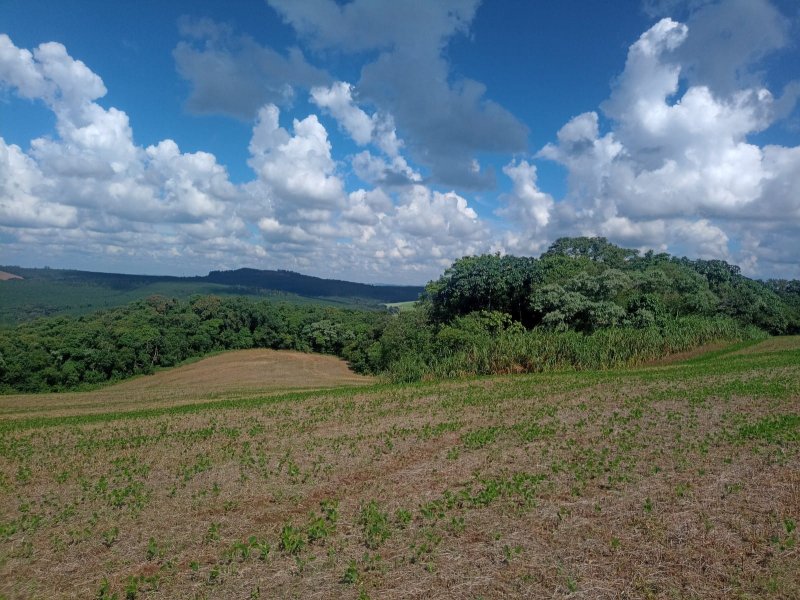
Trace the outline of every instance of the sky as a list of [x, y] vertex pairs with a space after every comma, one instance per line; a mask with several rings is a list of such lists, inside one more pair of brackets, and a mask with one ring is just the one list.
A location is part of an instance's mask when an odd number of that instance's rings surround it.
[[0, 264], [134, 273], [191, 275], [236, 268], [288, 269], [319, 276], [374, 283], [420, 284], [438, 277], [456, 258], [487, 252], [537, 256], [560, 236], [599, 235], [626, 247], [732, 262], [752, 277], [800, 278], [800, 0], [562, 0], [554, 3], [523, 0], [378, 0], [98, 1], [0, 0]]

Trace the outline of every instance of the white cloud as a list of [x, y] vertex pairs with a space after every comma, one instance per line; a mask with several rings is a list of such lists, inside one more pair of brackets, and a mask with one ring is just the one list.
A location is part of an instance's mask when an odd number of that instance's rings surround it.
[[[313, 48], [373, 56], [377, 51], [377, 58], [363, 66], [357, 88], [360, 96], [394, 118], [403, 136], [407, 138], [410, 157], [431, 170], [432, 180], [443, 185], [464, 188], [490, 188], [494, 183], [493, 171], [475, 172], [471, 163], [477, 152], [516, 152], [526, 150], [528, 128], [506, 109], [486, 97], [486, 88], [480, 82], [453, 74], [443, 52], [452, 36], [467, 33], [477, 10], [478, 0], [456, 0], [401, 2], [389, 0], [358, 0], [342, 5], [330, 0], [295, 2], [288, 0], [269, 0], [270, 4]], [[387, 141], [384, 151], [391, 156]]]
[[20, 96], [32, 99], [43, 99], [51, 108], [68, 109], [80, 106], [105, 95], [106, 89], [101, 79], [82, 62], [71, 58], [62, 44], [54, 42], [41, 44], [32, 52], [26, 49], [17, 48], [7, 34], [0, 34], [0, 80], [7, 86], [14, 88]]
[[0, 225], [7, 227], [24, 227], [31, 228], [54, 227], [67, 227], [76, 223], [77, 213], [75, 208], [54, 202], [50, 202], [39, 198], [47, 184], [34, 161], [25, 155], [18, 146], [6, 144], [0, 136]]
[[361, 146], [372, 144], [378, 147], [385, 155], [386, 159], [375, 156], [367, 150], [358, 153], [352, 159], [352, 165], [355, 173], [362, 181], [375, 185], [403, 185], [423, 180], [421, 175], [412, 168], [400, 153], [404, 143], [397, 135], [392, 116], [388, 114], [374, 113], [370, 115], [357, 106], [353, 97], [353, 87], [347, 82], [337, 82], [329, 87], [316, 87], [311, 90], [311, 99], [316, 105], [330, 113], [355, 142]]
[[512, 162], [503, 168], [503, 172], [513, 181], [513, 192], [505, 197], [506, 207], [497, 212], [513, 221], [524, 226], [532, 226], [535, 233], [541, 231], [550, 223], [551, 215], [554, 205], [553, 197], [537, 188], [537, 168], [526, 161]]
[[355, 105], [352, 96], [352, 86], [348, 83], [339, 81], [328, 87], [315, 87], [311, 89], [311, 100], [319, 107], [328, 110], [358, 145], [366, 145], [372, 140], [374, 127], [373, 119], [365, 112]]
[[293, 120], [293, 136], [279, 126], [279, 109], [273, 105], [267, 105], [259, 111], [250, 147], [252, 158], [248, 161], [261, 180], [268, 184], [280, 199], [293, 202], [294, 207], [332, 209], [341, 205], [344, 195], [343, 182], [335, 175], [336, 165], [331, 155], [331, 147], [326, 131], [314, 114], [302, 120]]
[[342, 215], [345, 220], [361, 225], [373, 226], [376, 225], [389, 214], [394, 211], [394, 205], [390, 197], [380, 188], [370, 190], [366, 190], [360, 189], [350, 193], [348, 199], [348, 204]]
[[[769, 127], [777, 116], [773, 95], [764, 87], [736, 88], [725, 94], [696, 81], [698, 73], [692, 73], [693, 84], [681, 87], [685, 82], [679, 50], [692, 36], [690, 27], [663, 18], [630, 47], [626, 64], [602, 110], [610, 120], [610, 131], [601, 135], [598, 114], [591, 112], [575, 117], [558, 132], [558, 144], [547, 144], [537, 156], [556, 161], [568, 168], [568, 196], [555, 205], [548, 235], [583, 233], [605, 235], [616, 241], [637, 246], [664, 247], [678, 253], [740, 261], [754, 272], [773, 272], [768, 239], [782, 244], [786, 239], [769, 235], [778, 227], [800, 230], [800, 199], [792, 191], [800, 164], [798, 149], [775, 146], [761, 147], [750, 141], [750, 136]], [[745, 242], [755, 230], [763, 243]]]
[[744, 87], [759, 87], [763, 85], [763, 71], [760, 67], [764, 58], [787, 47], [791, 42], [791, 20], [768, 0], [664, 0], [650, 3], [647, 11], [655, 17], [672, 16], [686, 8], [689, 33], [687, 39], [676, 52], [676, 57], [683, 66], [683, 73], [691, 85], [707, 85], [717, 94], [729, 94]]
[[173, 256], [201, 240], [213, 254], [220, 245], [218, 237], [243, 236], [244, 223], [234, 213], [240, 192], [228, 179], [227, 172], [210, 153], [182, 154], [176, 143], [168, 139], [146, 149], [135, 146], [128, 116], [117, 108], [104, 108], [94, 101], [107, 92], [102, 80], [83, 63], [72, 58], [60, 43], [42, 44], [32, 52], [16, 48], [7, 36], [0, 36], [0, 75], [3, 84], [24, 97], [43, 101], [55, 114], [57, 136], [32, 139], [29, 153], [0, 141], [0, 229], [13, 238], [9, 246], [36, 245], [53, 252], [125, 255]]
[[447, 243], [447, 240], [462, 240], [477, 239], [483, 237], [483, 226], [480, 222], [476, 212], [468, 206], [467, 200], [454, 192], [443, 193], [432, 191], [423, 185], [414, 185], [402, 194], [394, 220], [400, 231], [419, 237], [428, 238], [440, 243]]

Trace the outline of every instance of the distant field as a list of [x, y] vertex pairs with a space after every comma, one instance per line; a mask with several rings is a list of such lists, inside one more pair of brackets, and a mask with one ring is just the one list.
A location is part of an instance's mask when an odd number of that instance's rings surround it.
[[13, 598], [540, 598], [800, 598], [800, 337], [715, 349], [687, 360], [638, 369], [496, 377], [423, 384], [348, 386], [322, 391], [275, 391], [279, 388], [354, 383], [338, 363], [314, 363], [314, 358], [231, 353], [89, 394], [2, 398], [0, 425], [0, 597]]
[[387, 303], [385, 306], [389, 308], [396, 308], [402, 312], [412, 310], [417, 303], [417, 301], [407, 301], [405, 302]]
[[371, 378], [353, 373], [341, 359], [325, 355], [263, 349], [253, 349], [224, 353], [151, 375], [139, 377], [95, 391], [80, 393], [64, 393], [0, 396], [0, 417], [45, 416], [49, 417], [115, 411], [125, 411], [169, 407], [201, 401], [248, 397], [253, 395], [297, 390], [326, 388], [345, 385], [359, 385], [371, 382]]

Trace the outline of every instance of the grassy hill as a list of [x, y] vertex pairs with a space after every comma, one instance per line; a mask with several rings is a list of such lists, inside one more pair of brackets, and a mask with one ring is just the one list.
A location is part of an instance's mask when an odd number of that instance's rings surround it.
[[422, 291], [422, 287], [404, 286], [377, 286], [311, 277], [288, 271], [263, 271], [252, 269], [241, 269], [234, 271], [213, 271], [205, 277], [186, 277], [135, 275], [56, 269], [33, 269], [8, 266], [0, 266], [1, 271], [20, 278], [0, 280], [0, 325], [11, 325], [40, 317], [63, 314], [78, 315], [125, 304], [154, 295], [161, 295], [185, 300], [194, 295], [230, 295], [290, 302], [300, 304], [312, 302], [331, 306], [376, 308], [384, 303], [415, 300]]
[[491, 377], [399, 385], [374, 385], [278, 394], [195, 388], [180, 406], [169, 392], [137, 405], [146, 377], [93, 393], [88, 405], [83, 394], [54, 394], [48, 406], [32, 415], [29, 396], [0, 397], [0, 597], [163, 598], [576, 598], [800, 598], [797, 524], [800, 519], [800, 337], [786, 337], [728, 347], [682, 362], [640, 368]]

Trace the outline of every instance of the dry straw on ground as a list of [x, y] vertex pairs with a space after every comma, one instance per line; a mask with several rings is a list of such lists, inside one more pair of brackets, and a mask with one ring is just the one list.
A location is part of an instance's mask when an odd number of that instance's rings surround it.
[[[406, 386], [370, 386], [276, 396], [245, 390], [250, 373], [234, 355], [216, 358], [230, 363], [210, 374], [197, 362], [191, 371], [164, 373], [154, 389], [141, 379], [87, 397], [75, 396], [63, 410], [45, 396], [41, 411], [32, 399], [2, 400], [0, 458], [0, 594], [14, 598], [388, 598], [800, 598], [800, 572], [796, 524], [800, 518], [800, 362], [795, 338], [700, 362], [670, 364], [633, 371], [500, 377]], [[358, 382], [326, 365], [317, 379], [295, 371], [287, 354], [285, 368], [278, 363], [273, 382], [285, 371], [293, 384], [313, 387]], [[215, 401], [219, 402], [196, 412], [188, 402]], [[151, 412], [129, 414], [139, 401]], [[229, 396], [222, 374], [238, 388]]]

